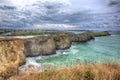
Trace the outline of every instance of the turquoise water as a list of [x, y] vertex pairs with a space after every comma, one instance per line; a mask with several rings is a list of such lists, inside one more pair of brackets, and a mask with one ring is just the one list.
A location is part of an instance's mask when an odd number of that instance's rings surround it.
[[37, 62], [41, 64], [42, 65], [49, 65], [47, 64], [52, 65], [64, 65], [69, 64], [78, 60], [79, 58], [80, 62], [91, 62], [95, 63], [98, 62], [96, 63], [109, 62], [120, 62], [120, 35], [111, 35], [113, 36], [97, 37], [96, 36], [95, 40], [90, 41], [86, 43], [72, 43], [72, 45], [70, 49], [61, 51], [57, 51], [57, 54], [52, 56], [42, 57], [42, 59], [37, 59]]

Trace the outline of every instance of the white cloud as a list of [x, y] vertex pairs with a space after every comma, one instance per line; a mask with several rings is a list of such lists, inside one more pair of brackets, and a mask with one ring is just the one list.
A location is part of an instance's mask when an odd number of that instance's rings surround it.
[[76, 26], [65, 24], [36, 24], [32, 26], [31, 25], [31, 29], [40, 29], [38, 28], [43, 29], [72, 29], [76, 28]]

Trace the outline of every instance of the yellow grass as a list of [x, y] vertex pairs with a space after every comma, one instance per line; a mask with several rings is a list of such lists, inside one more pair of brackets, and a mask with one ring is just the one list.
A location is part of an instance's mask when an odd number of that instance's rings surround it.
[[109, 63], [99, 64], [92, 64], [88, 63], [84, 64], [77, 63], [74, 67], [64, 67], [66, 68], [56, 69], [57, 70], [50, 68], [49, 68], [45, 70], [42, 72], [37, 73], [33, 72], [32, 72], [27, 75], [18, 75], [11, 78], [9, 79], [12, 80], [120, 80], [120, 64]]

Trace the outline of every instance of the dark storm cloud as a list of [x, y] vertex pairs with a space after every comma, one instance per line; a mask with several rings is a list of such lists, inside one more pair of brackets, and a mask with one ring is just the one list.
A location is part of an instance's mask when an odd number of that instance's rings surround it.
[[11, 6], [3, 5], [4, 6], [0, 6], [0, 9], [5, 10], [12, 10], [17, 8], [15, 6]]
[[115, 12], [120, 12], [120, 0], [109, 0], [108, 5], [108, 7], [113, 8], [110, 10], [113, 10]]
[[109, 4], [109, 6], [112, 6], [120, 4], [119, 3], [115, 1], [111, 1]]
[[108, 5], [111, 6], [120, 6], [120, 0], [110, 0]]

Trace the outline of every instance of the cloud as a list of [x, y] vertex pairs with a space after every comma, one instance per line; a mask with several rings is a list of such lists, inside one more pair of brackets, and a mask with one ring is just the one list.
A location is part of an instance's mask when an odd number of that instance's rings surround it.
[[15, 6], [11, 6], [3, 5], [4, 6], [0, 6], [0, 9], [5, 10], [12, 10], [17, 8]]
[[108, 0], [108, 7], [112, 8], [111, 9], [111, 11], [118, 12], [120, 12], [120, 0]]
[[31, 29], [40, 29], [38, 28], [43, 29], [55, 29], [62, 30], [69, 29], [73, 29], [77, 27], [72, 25], [66, 24], [52, 24], [46, 23], [48, 24], [36, 24], [31, 27]]
[[9, 5], [8, 6], [6, 2], [0, 3], [0, 15], [1, 13], [0, 18], [1, 16], [0, 21], [0, 27], [16, 28], [24, 27], [33, 26], [35, 24], [45, 22], [53, 19], [51, 18], [57, 15], [58, 16], [64, 14], [68, 14], [70, 10], [69, 9], [68, 7], [70, 4], [64, 1], [57, 0], [53, 1], [45, 0], [44, 1], [42, 0], [41, 1], [37, 1], [37, 2], [31, 5], [27, 5], [26, 7], [22, 8], [18, 8], [18, 5], [17, 7]]
[[[104, 15], [103, 13], [107, 12], [108, 14], [110, 11], [114, 12], [114, 7], [117, 11], [119, 9], [114, 6], [119, 4], [119, 1], [117, 0], [113, 0], [116, 2], [112, 3], [114, 2], [111, 3], [111, 0], [91, 0], [87, 1], [89, 0], [35, 0], [36, 1], [33, 3], [28, 3], [29, 1], [31, 2], [35, 1], [33, 0], [20, 0], [19, 6], [17, 2], [19, 0], [13, 0], [11, 1], [16, 1], [14, 3], [9, 0], [0, 0], [0, 27], [3, 28], [58, 28], [58, 26], [60, 30], [62, 28], [64, 29], [73, 28], [73, 27], [77, 28], [77, 27], [72, 25], [75, 24], [81, 24], [76, 26], [78, 26], [79, 29], [79, 26], [95, 26], [99, 25], [104, 26], [103, 24], [106, 23], [111, 22], [112, 23], [112, 24], [108, 23], [110, 24], [107, 26], [111, 26], [113, 24], [115, 24], [117, 23], [113, 23], [113, 20], [112, 21], [108, 18], [110, 18], [113, 16], [115, 20], [114, 21], [115, 22], [118, 22], [115, 17], [114, 17], [112, 13], [111, 16], [107, 17], [108, 20], [104, 21], [105, 16], [99, 18], [100, 15], [97, 15], [99, 17], [95, 17], [96, 19], [95, 18], [94, 20], [94, 16], [90, 14], [92, 14], [96, 15], [98, 13], [100, 13]], [[26, 1], [25, 4], [21, 4], [24, 2], [20, 2], [22, 1]], [[94, 23], [90, 23], [93, 21], [94, 21]], [[10, 1], [8, 2], [6, 1]], [[120, 18], [119, 16], [118, 18]], [[107, 21], [109, 22], [106, 22]], [[42, 24], [44, 25], [41, 25]], [[45, 25], [46, 24], [48, 25]], [[96, 25], [93, 25], [94, 24]]]
[[119, 5], [120, 7], [120, 0], [110, 0], [108, 5], [110, 6], [114, 6]]

